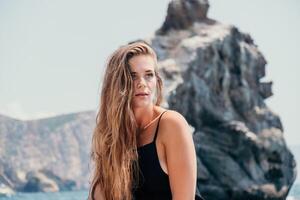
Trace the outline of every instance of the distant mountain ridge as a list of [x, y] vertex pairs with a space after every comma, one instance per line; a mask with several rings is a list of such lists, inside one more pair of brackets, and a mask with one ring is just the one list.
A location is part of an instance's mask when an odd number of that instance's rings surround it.
[[66, 114], [53, 117], [26, 121], [18, 120], [0, 115], [0, 158], [6, 165], [0, 165], [0, 176], [4, 177], [14, 183], [13, 188], [19, 190], [26, 186], [26, 174], [45, 170], [50, 172], [64, 180], [74, 180], [73, 189], [88, 188], [88, 178], [89, 170], [88, 168], [91, 137], [96, 115], [95, 111], [87, 111], [85, 112]]

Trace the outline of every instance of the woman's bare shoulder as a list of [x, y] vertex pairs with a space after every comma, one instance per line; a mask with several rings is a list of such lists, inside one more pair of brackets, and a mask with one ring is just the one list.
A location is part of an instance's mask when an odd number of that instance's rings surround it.
[[165, 112], [162, 118], [161, 119], [161, 120], [164, 125], [164, 126], [168, 126], [173, 123], [182, 123], [187, 124], [185, 117], [180, 113], [174, 110], [165, 110], [168, 112]]
[[176, 111], [172, 110], [168, 110], [168, 111], [164, 113], [161, 119], [160, 124], [160, 134], [164, 135], [163, 136], [163, 138], [169, 139], [172, 137], [176, 136], [183, 137], [179, 135], [182, 135], [190, 133], [191, 130], [184, 116], [180, 113]]

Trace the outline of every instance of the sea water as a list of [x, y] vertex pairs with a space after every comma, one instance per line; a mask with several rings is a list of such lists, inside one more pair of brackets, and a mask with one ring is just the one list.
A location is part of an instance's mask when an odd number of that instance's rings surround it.
[[[46, 193], [16, 193], [16, 194], [9, 197], [0, 197], [0, 200], [87, 200], [88, 195], [88, 191], [68, 191], [70, 192], [66, 192]], [[300, 183], [295, 183], [291, 189], [291, 190], [287, 199], [285, 200], [300, 200]]]
[[37, 192], [35, 193], [17, 193], [14, 195], [6, 197], [0, 197], [0, 200], [87, 200], [88, 196], [88, 191], [67, 191], [69, 192], [64, 192], [46, 193]]

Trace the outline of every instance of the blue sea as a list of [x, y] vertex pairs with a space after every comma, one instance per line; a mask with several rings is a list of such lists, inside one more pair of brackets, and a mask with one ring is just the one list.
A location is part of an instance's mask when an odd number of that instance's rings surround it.
[[39, 193], [41, 192], [34, 193], [16, 193], [16, 194], [9, 197], [0, 197], [0, 200], [87, 200], [88, 196], [88, 191], [68, 191], [70, 192], [65, 192], [47, 193]]
[[[88, 191], [69, 191], [71, 192], [67, 192], [47, 193], [18, 193], [15, 195], [8, 197], [0, 197], [0, 200], [87, 200], [88, 195]], [[297, 184], [294, 184], [287, 199], [288, 200], [300, 200], [300, 183], [295, 183]]]

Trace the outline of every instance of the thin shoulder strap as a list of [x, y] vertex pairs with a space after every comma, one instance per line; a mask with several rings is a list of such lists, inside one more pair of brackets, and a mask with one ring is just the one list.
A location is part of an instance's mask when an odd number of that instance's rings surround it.
[[162, 113], [159, 118], [158, 121], [158, 122], [155, 134], [153, 141], [154, 143], [156, 140], [156, 139], [159, 127], [160, 120], [162, 116], [166, 111], [167, 113], [167, 110], [163, 112]]

